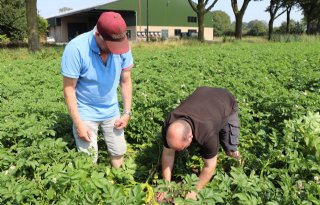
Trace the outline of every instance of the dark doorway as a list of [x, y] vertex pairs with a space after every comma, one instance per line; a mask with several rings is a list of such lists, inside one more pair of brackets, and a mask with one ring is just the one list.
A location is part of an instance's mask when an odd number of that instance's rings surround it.
[[68, 41], [72, 40], [72, 39], [81, 34], [88, 31], [87, 28], [87, 24], [83, 23], [68, 23]]

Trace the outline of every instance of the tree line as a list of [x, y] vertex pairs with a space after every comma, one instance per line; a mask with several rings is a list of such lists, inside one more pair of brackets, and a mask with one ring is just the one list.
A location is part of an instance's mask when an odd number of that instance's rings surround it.
[[[274, 32], [274, 22], [280, 15], [286, 14], [285, 33], [289, 33], [293, 31], [299, 32], [301, 28], [301, 23], [293, 22], [290, 17], [292, 9], [295, 7], [302, 11], [304, 16], [303, 21], [306, 25], [306, 34], [310, 35], [320, 33], [320, 0], [267, 0], [269, 3], [265, 11], [269, 13], [268, 31], [268, 39], [271, 40]], [[204, 41], [204, 17], [214, 6], [219, 0], [215, 0], [211, 1], [207, 0], [198, 0], [196, 5], [192, 0], [188, 0], [189, 3], [193, 10], [197, 13], [198, 19], [198, 31], [199, 29], [198, 38], [199, 41]], [[242, 5], [239, 5], [237, 0], [229, 0], [235, 17], [234, 28], [234, 35], [237, 40], [242, 38], [244, 26], [243, 25], [243, 17], [250, 2], [257, 1], [264, 1], [262, 0], [243, 0]], [[257, 26], [262, 26], [261, 22], [257, 24], [257, 22], [251, 22]], [[218, 13], [215, 18], [220, 18]], [[215, 21], [214, 25], [218, 23]], [[225, 18], [223, 21], [227, 21]]]
[[[213, 12], [213, 22], [214, 36], [234, 36], [236, 23], [235, 21], [231, 23], [230, 16], [226, 12], [218, 10]], [[268, 22], [263, 20], [254, 20], [242, 23], [242, 35], [244, 36], [248, 35], [249, 36], [266, 36], [268, 33]], [[282, 22], [280, 26], [276, 27], [273, 27], [273, 33], [280, 34], [295, 34], [299, 35], [304, 33], [306, 29], [306, 25], [302, 22], [297, 21], [290, 19], [288, 25], [286, 21]]]

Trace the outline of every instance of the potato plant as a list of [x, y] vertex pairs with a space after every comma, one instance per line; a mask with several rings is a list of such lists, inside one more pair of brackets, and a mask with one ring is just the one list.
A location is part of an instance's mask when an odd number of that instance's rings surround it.
[[[153, 196], [159, 191], [168, 191], [169, 200], [163, 204], [294, 204], [320, 204], [320, 198], [320, 94], [320, 42], [315, 40], [311, 42], [271, 43], [248, 43], [238, 42], [223, 44], [173, 43], [138, 45], [132, 46], [136, 66], [132, 69], [133, 87], [133, 115], [129, 125], [126, 129], [126, 138], [128, 142], [128, 150], [123, 168], [118, 170], [111, 168], [103, 141], [99, 141], [99, 160], [97, 165], [93, 165], [87, 155], [76, 151], [71, 128], [72, 121], [69, 116], [64, 102], [60, 64], [63, 47], [47, 47], [36, 53], [30, 55], [26, 49], [0, 49], [0, 204], [157, 204]], [[239, 148], [243, 157], [241, 163], [226, 156], [221, 149], [218, 155], [218, 167], [213, 178], [204, 189], [199, 192], [197, 201], [184, 200], [187, 191], [193, 190], [203, 163], [196, 150], [192, 148], [185, 152], [178, 153], [173, 172], [173, 181], [169, 183], [161, 180], [160, 156], [162, 147], [161, 137], [161, 128], [164, 118], [190, 94], [199, 86], [223, 87], [229, 89], [237, 98], [240, 110], [241, 130], [241, 143]]]

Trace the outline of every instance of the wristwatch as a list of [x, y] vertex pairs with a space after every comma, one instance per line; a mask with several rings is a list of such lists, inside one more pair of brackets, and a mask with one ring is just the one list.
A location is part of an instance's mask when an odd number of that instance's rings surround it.
[[123, 112], [124, 116], [125, 114], [130, 116], [131, 118], [131, 112], [130, 111], [124, 110]]

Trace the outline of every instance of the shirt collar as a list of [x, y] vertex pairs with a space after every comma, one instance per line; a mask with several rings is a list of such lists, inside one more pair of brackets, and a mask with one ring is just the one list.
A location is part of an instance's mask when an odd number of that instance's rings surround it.
[[90, 47], [95, 53], [99, 54], [100, 52], [100, 50], [96, 42], [94, 34], [94, 33], [93, 29], [90, 33], [89, 37], [89, 41], [88, 39]]

